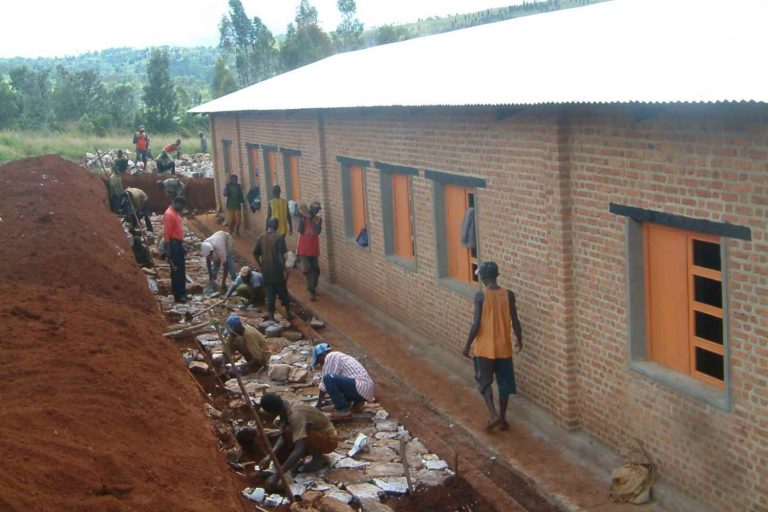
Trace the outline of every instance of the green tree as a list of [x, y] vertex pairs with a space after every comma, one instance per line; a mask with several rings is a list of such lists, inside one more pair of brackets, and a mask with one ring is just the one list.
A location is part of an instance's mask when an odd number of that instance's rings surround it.
[[280, 57], [284, 70], [291, 70], [327, 57], [333, 53], [333, 44], [329, 35], [319, 26], [317, 9], [310, 4], [308, 0], [301, 0], [297, 10], [295, 22], [288, 25], [287, 32], [280, 51]]
[[51, 92], [50, 69], [33, 69], [23, 65], [10, 71], [11, 86], [21, 95], [21, 109], [18, 123], [21, 128], [32, 130], [43, 130], [48, 128], [52, 117], [51, 102]]
[[244, 87], [273, 76], [277, 73], [278, 61], [278, 54], [272, 33], [263, 23], [259, 17], [254, 17], [251, 21], [247, 16], [240, 0], [229, 0], [230, 11], [229, 15], [222, 18], [219, 28], [220, 34], [220, 41], [219, 45], [227, 57], [234, 60], [239, 86]]
[[108, 91], [107, 110], [112, 119], [113, 125], [120, 128], [128, 128], [132, 127], [137, 113], [138, 107], [136, 88], [134, 84], [124, 83], [113, 85]]
[[0, 78], [0, 129], [13, 127], [16, 123], [21, 110], [21, 97], [1, 75]]
[[62, 66], [58, 66], [55, 73], [56, 80], [52, 96], [54, 113], [58, 122], [63, 123], [75, 121], [87, 114], [98, 115], [104, 112], [107, 102], [107, 92], [99, 74], [92, 70], [87, 70], [71, 72]]
[[170, 64], [167, 49], [153, 49], [147, 68], [147, 82], [143, 88], [143, 99], [146, 110], [146, 118], [149, 130], [164, 131], [171, 131], [175, 126], [174, 118], [179, 109], [177, 94], [169, 72]]
[[356, 5], [355, 0], [337, 0], [337, 7], [342, 16], [341, 21], [333, 35], [333, 39], [336, 46], [336, 50], [341, 52], [360, 49], [364, 46], [363, 37], [362, 38], [364, 26], [356, 16]]
[[409, 39], [413, 36], [407, 28], [390, 24], [379, 27], [376, 33], [376, 44], [379, 45], [402, 41]]
[[238, 89], [233, 75], [227, 66], [225, 58], [222, 57], [217, 60], [214, 71], [213, 82], [211, 88], [211, 93], [214, 99], [233, 92]]

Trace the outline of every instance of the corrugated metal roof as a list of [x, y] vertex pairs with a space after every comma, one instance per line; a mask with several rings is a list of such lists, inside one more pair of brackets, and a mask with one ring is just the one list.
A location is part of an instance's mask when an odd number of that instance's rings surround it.
[[765, 63], [765, 52], [768, 47], [768, 0], [615, 0], [608, 2], [505, 21], [336, 55], [224, 96], [190, 110], [195, 113], [395, 106], [529, 105], [534, 104], [657, 102], [768, 102], [768, 67]]

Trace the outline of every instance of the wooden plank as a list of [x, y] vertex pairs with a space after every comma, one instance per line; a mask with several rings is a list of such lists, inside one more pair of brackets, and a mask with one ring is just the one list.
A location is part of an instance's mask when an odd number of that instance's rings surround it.
[[365, 196], [365, 190], [364, 171], [360, 166], [349, 165], [350, 190], [354, 236], [356, 237], [364, 227], [367, 227]]
[[411, 218], [410, 193], [409, 175], [392, 173], [392, 184], [393, 213], [394, 229], [394, 238], [395, 254], [400, 257], [405, 259], [412, 260], [414, 256]]
[[470, 250], [461, 245], [461, 229], [464, 215], [468, 207], [467, 198], [467, 189], [451, 184], [444, 184], [446, 244], [449, 277], [465, 283], [472, 283], [470, 272]]

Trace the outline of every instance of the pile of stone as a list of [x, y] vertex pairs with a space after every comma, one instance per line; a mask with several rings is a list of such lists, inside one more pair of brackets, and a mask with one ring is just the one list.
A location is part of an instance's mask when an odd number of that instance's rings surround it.
[[[350, 420], [337, 423], [340, 442], [338, 449], [329, 455], [330, 463], [326, 469], [316, 473], [289, 475], [292, 493], [303, 498], [290, 509], [306, 511], [352, 511], [352, 504], [365, 511], [381, 511], [392, 510], [380, 502], [384, 497], [402, 495], [412, 490], [444, 485], [453, 475], [446, 462], [434, 454], [377, 403], [370, 403], [364, 412], [354, 414]], [[224, 382], [229, 397], [228, 410], [218, 410], [207, 403], [206, 410], [221, 438], [230, 440], [227, 457], [232, 467], [244, 474], [258, 475], [260, 471], [253, 461], [242, 462], [243, 452], [234, 440], [238, 432], [256, 427], [245, 413], [240, 420], [232, 411], [245, 411], [246, 399], [257, 405], [265, 392], [276, 392], [292, 403], [316, 404], [321, 374], [309, 365], [313, 343], [277, 313], [275, 321], [267, 320], [264, 310], [247, 306], [237, 297], [233, 297], [227, 303], [200, 314], [190, 323], [203, 324], [210, 318], [222, 319], [236, 311], [244, 321], [264, 333], [272, 355], [269, 368], [241, 377], [248, 396], [244, 398], [235, 378]], [[195, 291], [187, 304], [175, 304], [171, 295], [164, 296], [162, 292], [171, 286], [162, 279], [148, 278], [158, 291], [157, 299], [166, 315], [180, 319], [188, 312], [194, 315], [220, 300], [220, 292], [204, 294], [202, 287], [195, 284], [208, 281], [204, 259], [198, 256], [200, 239], [188, 231], [184, 239], [188, 249], [187, 274], [192, 283], [188, 289]], [[195, 348], [181, 348], [182, 356], [192, 374], [211, 375], [210, 360], [216, 365], [224, 364], [224, 355], [218, 334], [209, 326], [203, 326], [195, 335]], [[280, 495], [271, 495], [256, 486], [243, 490], [243, 495], [265, 506], [277, 506], [282, 503]], [[159, 224], [162, 220], [159, 215], [151, 220]]]
[[[176, 166], [176, 174], [190, 178], [213, 178], [214, 169], [214, 165], [210, 154], [204, 153], [189, 154], [183, 153], [180, 159], [175, 160]], [[97, 171], [102, 171], [102, 162], [107, 171], [111, 170], [112, 165], [117, 157], [117, 149], [108, 149], [100, 153], [101, 157], [101, 163], [98, 154], [87, 152], [83, 158], [82, 165], [89, 169]], [[128, 171], [129, 175], [153, 174], [157, 173], [154, 161], [148, 161], [147, 169], [144, 169], [144, 162], [136, 162], [134, 153], [129, 150], [122, 150], [128, 159]]]

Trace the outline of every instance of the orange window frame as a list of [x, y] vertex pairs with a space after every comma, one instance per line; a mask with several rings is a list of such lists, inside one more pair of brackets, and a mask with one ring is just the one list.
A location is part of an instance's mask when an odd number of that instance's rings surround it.
[[249, 187], [258, 186], [258, 149], [254, 146], [248, 146], [249, 174]]
[[410, 181], [409, 176], [405, 174], [393, 173], [391, 177], [392, 181], [392, 191], [394, 239], [394, 252], [397, 256], [407, 260], [413, 260], [415, 256], [413, 234]]
[[350, 205], [352, 209], [352, 220], [353, 236], [357, 237], [361, 230], [367, 226], [367, 213], [365, 187], [365, 178], [363, 168], [359, 166], [351, 165], [348, 167], [350, 191]]
[[718, 237], [647, 223], [643, 226], [645, 266], [646, 320], [647, 343], [649, 359], [679, 372], [720, 388], [724, 387], [724, 381], [696, 370], [696, 348], [724, 356], [724, 346], [696, 336], [695, 331], [695, 315], [697, 311], [723, 319], [723, 309], [695, 301], [695, 276], [705, 277], [722, 283], [722, 272], [694, 265], [693, 241], [698, 240], [721, 245]]
[[443, 189], [444, 195], [447, 261], [448, 267], [448, 277], [458, 281], [470, 284], [474, 283], [472, 266], [476, 264], [476, 259], [473, 255], [471, 249], [461, 246], [461, 229], [465, 212], [472, 202], [471, 197], [474, 197], [474, 190], [451, 184], [445, 184]]
[[[276, 167], [276, 152], [272, 150], [264, 150], [265, 155], [265, 159], [267, 166], [266, 172], [268, 172], [271, 180], [270, 186], [273, 187], [276, 185], [279, 185], [278, 177]], [[269, 197], [271, 197], [271, 190], [268, 191]]]
[[295, 201], [299, 201], [301, 197], [301, 193], [298, 155], [287, 155], [288, 161], [288, 169], [290, 176], [290, 187], [291, 199]]

